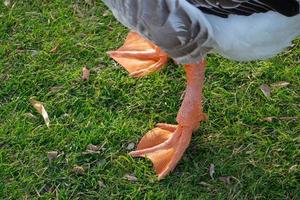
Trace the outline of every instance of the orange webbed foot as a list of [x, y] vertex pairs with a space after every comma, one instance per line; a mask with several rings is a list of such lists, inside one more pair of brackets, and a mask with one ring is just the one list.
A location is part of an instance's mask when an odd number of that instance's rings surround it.
[[185, 68], [187, 76], [187, 86], [185, 96], [180, 109], [177, 115], [176, 121], [180, 125], [158, 124], [158, 127], [148, 132], [142, 139], [138, 145], [136, 151], [130, 152], [130, 155], [137, 157], [145, 157], [151, 159], [159, 180], [163, 178], [173, 170], [183, 155], [189, 144], [192, 136], [193, 131], [199, 128], [199, 122], [207, 120], [207, 116], [202, 111], [202, 90], [204, 82], [204, 76], [205, 62], [203, 60], [197, 64], [193, 64], [185, 65]]
[[124, 45], [117, 50], [108, 52], [111, 58], [112, 58], [125, 68], [129, 72], [131, 77], [142, 77], [152, 73], [159, 70], [167, 63], [168, 59], [168, 55], [158, 47], [149, 41], [145, 39], [135, 32], [130, 32], [127, 37], [125, 41]]
[[180, 126], [165, 124], [158, 124], [158, 127], [148, 132], [142, 139], [138, 145], [137, 150], [129, 153], [131, 156], [138, 157], [144, 157], [149, 158], [152, 162], [155, 170], [158, 176], [159, 181], [166, 176], [175, 168], [177, 164], [180, 160], [188, 146], [192, 137], [193, 127]]

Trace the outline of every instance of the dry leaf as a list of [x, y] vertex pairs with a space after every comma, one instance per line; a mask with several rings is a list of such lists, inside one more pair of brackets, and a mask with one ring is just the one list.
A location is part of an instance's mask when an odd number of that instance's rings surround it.
[[262, 121], [269, 122], [273, 122], [274, 117], [268, 117], [261, 119]]
[[37, 101], [33, 99], [30, 99], [30, 101], [33, 106], [37, 111], [38, 113], [42, 115], [47, 126], [49, 129], [50, 123], [50, 122], [48, 114], [45, 108], [44, 107], [42, 102]]
[[65, 87], [61, 85], [59, 86], [55, 86], [50, 88], [50, 92], [53, 93], [57, 92]]
[[203, 181], [201, 181], [200, 184], [201, 185], [205, 187], [210, 187], [212, 185], [210, 184], [209, 184]]
[[274, 122], [272, 121], [276, 119], [277, 120], [288, 121], [293, 120], [297, 120], [300, 118], [298, 117], [267, 117], [260, 120], [268, 122]]
[[210, 164], [209, 170], [209, 174], [212, 179], [214, 179], [215, 169], [215, 165], [214, 164]]
[[183, 100], [186, 93], [186, 90], [184, 90], [180, 97], [180, 101]]
[[86, 155], [95, 154], [99, 154], [102, 152], [98, 151], [94, 151], [88, 150], [84, 152], [82, 152], [82, 155]]
[[36, 117], [36, 116], [29, 112], [28, 113], [24, 113], [25, 116], [29, 118], [35, 119]]
[[89, 80], [90, 72], [90, 71], [87, 67], [83, 67], [82, 72], [82, 80], [86, 81]]
[[220, 178], [218, 179], [226, 184], [230, 184], [231, 182], [231, 176], [224, 176], [222, 177], [218, 177]]
[[264, 84], [260, 86], [260, 88], [263, 93], [266, 97], [270, 97], [271, 95], [271, 90], [269, 86], [265, 84]]
[[87, 150], [94, 151], [99, 151], [100, 149], [101, 148], [97, 146], [92, 144], [90, 144], [87, 146]]
[[88, 145], [86, 151], [81, 154], [83, 155], [96, 154], [100, 154], [102, 150], [103, 151], [104, 151], [107, 149], [105, 148], [104, 147], [105, 143], [100, 146], [98, 146], [91, 144]]
[[82, 153], [82, 155], [97, 154], [102, 153], [99, 151], [103, 149], [102, 148], [98, 146], [91, 144], [90, 144], [87, 146], [87, 150], [86, 151]]
[[292, 120], [297, 120], [300, 118], [298, 117], [278, 117], [279, 120], [287, 121]]
[[130, 181], [131, 182], [135, 182], [139, 180], [133, 175], [126, 174], [124, 177], [126, 179]]
[[9, 0], [4, 0], [4, 5], [8, 7], [9, 6], [11, 5], [11, 1]]
[[133, 150], [135, 146], [135, 143], [129, 143], [126, 149], [129, 150]]
[[74, 166], [72, 171], [77, 174], [80, 175], [84, 175], [85, 173], [84, 168], [80, 166]]
[[289, 168], [289, 173], [293, 172], [297, 170], [298, 165], [294, 165]]
[[109, 15], [111, 13], [109, 12], [111, 11], [108, 10], [104, 11], [104, 12], [102, 16], [104, 17]]
[[291, 84], [289, 82], [281, 81], [276, 83], [275, 83], [270, 86], [278, 88], [286, 87]]
[[99, 180], [101, 181], [98, 181], [98, 184], [100, 188], [105, 188], [106, 186], [103, 181]]
[[47, 156], [50, 163], [58, 157], [58, 152], [56, 151], [49, 151], [51, 152], [47, 152]]
[[56, 46], [50, 50], [50, 53], [56, 53], [58, 49], [59, 45]]

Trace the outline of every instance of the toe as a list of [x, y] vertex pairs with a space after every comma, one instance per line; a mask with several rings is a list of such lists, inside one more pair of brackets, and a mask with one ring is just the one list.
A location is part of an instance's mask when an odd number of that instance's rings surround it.
[[167, 140], [169, 139], [172, 134], [171, 132], [160, 128], [154, 128], [144, 135], [144, 136], [139, 143], [137, 147], [137, 150], [145, 149], [153, 147], [163, 143]]
[[172, 132], [175, 132], [176, 128], [177, 130], [178, 125], [174, 125], [165, 123], [158, 123], [156, 126], [159, 128]]

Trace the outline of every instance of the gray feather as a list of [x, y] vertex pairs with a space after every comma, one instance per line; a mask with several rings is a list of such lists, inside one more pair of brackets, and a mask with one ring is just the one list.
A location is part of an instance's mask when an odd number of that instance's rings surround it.
[[212, 33], [210, 25], [206, 20], [202, 12], [194, 6], [184, 0], [107, 0], [103, 0], [112, 11], [118, 20], [126, 26], [134, 31], [138, 32], [161, 48], [179, 63], [196, 63], [206, 55], [211, 49], [211, 39]]

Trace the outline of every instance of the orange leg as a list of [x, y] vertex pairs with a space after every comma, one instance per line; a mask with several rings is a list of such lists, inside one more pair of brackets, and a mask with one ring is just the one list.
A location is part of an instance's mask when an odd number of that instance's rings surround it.
[[149, 74], [159, 70], [167, 63], [168, 58], [167, 54], [158, 47], [152, 43], [142, 37], [138, 33], [130, 32], [127, 37], [123, 46], [117, 50], [108, 52], [111, 58], [112, 58], [125, 68], [129, 72], [131, 77], [141, 77]]
[[204, 80], [205, 63], [203, 61], [198, 64], [190, 64], [185, 66], [187, 78], [187, 87], [185, 96], [177, 117], [178, 125], [160, 124], [155, 128], [147, 133], [142, 139], [138, 145], [136, 151], [129, 152], [131, 156], [138, 157], [144, 157], [148, 158], [152, 161], [159, 180], [163, 178], [173, 170], [183, 155], [191, 140], [192, 132], [199, 128], [199, 121], [207, 120], [207, 116], [202, 111], [202, 91]]

